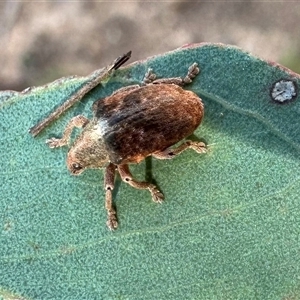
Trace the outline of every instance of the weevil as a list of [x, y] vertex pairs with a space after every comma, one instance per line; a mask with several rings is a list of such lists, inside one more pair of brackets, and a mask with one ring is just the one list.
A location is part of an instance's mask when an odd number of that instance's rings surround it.
[[62, 138], [51, 138], [46, 141], [50, 148], [54, 148], [68, 145], [73, 127], [83, 128], [81, 133], [70, 148], [67, 157], [67, 166], [72, 175], [79, 175], [87, 168], [105, 168], [104, 182], [105, 194], [105, 207], [107, 211], [107, 227], [112, 230], [117, 228], [118, 224], [116, 211], [113, 204], [112, 193], [114, 186], [115, 172], [119, 173], [122, 180], [137, 189], [147, 189], [150, 193], [154, 202], [161, 203], [164, 197], [160, 190], [152, 183], [134, 179], [129, 169], [129, 164], [137, 164], [149, 156], [159, 159], [171, 159], [190, 147], [198, 153], [206, 153], [206, 145], [202, 142], [186, 140], [178, 146], [171, 148], [176, 144], [191, 135], [200, 124], [204, 114], [204, 107], [202, 101], [194, 92], [182, 89], [184, 86], [192, 82], [199, 72], [198, 63], [193, 63], [188, 69], [187, 75], [183, 77], [157, 79], [155, 74], [150, 68], [146, 74], [141, 85], [134, 85], [121, 88], [108, 97], [95, 101], [92, 106], [93, 116], [91, 120], [82, 115], [74, 116], [65, 128]]

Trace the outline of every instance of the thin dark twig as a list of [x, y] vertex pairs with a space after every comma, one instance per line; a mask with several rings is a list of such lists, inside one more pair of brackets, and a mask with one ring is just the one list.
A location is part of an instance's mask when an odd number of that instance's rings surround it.
[[51, 113], [44, 119], [29, 129], [29, 132], [35, 137], [46, 127], [53, 121], [57, 119], [62, 114], [82, 98], [86, 94], [91, 90], [98, 85], [105, 79], [110, 76], [113, 71], [117, 69], [125, 63], [131, 56], [131, 50], [129, 52], [119, 57], [112, 63], [108, 66], [104, 68], [98, 76], [88, 83], [86, 84], [73, 95], [54, 111]]

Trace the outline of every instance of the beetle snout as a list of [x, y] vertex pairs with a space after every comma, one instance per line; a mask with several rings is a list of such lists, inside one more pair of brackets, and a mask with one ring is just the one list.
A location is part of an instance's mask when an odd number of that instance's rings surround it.
[[67, 159], [67, 166], [69, 170], [72, 175], [77, 175], [81, 174], [84, 170], [84, 166], [78, 161], [69, 153]]

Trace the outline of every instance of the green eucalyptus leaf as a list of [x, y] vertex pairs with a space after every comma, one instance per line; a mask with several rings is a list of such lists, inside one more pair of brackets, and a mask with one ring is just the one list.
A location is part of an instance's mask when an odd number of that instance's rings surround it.
[[[299, 298], [299, 285], [300, 213], [299, 194], [300, 107], [298, 93], [299, 75], [273, 63], [264, 61], [235, 47], [218, 44], [196, 44], [134, 63], [118, 70], [108, 80], [93, 90], [34, 139], [28, 132], [29, 128], [42, 119], [90, 80], [98, 71], [90, 76], [63, 78], [45, 86], [28, 89], [20, 93], [7, 91], [0, 94], [1, 170], [0, 218], [1, 224], [0, 247], [0, 296], [5, 299], [10, 295], [18, 295], [27, 299], [289, 299]], [[208, 153], [199, 155], [190, 149], [172, 160], [165, 161], [149, 159], [130, 168], [138, 180], [153, 180], [165, 194], [165, 202], [160, 205], [152, 202], [148, 191], [134, 189], [117, 179], [114, 194], [120, 227], [112, 233], [106, 227], [102, 170], [88, 170], [79, 176], [70, 176], [65, 163], [67, 148], [51, 149], [44, 143], [46, 139], [54, 136], [59, 137], [71, 117], [80, 114], [92, 117], [91, 105], [95, 100], [110, 94], [120, 87], [140, 83], [150, 66], [159, 77], [185, 76], [189, 66], [196, 61], [202, 71], [188, 88], [197, 93], [204, 100], [205, 116], [202, 124], [194, 134], [208, 144]], [[276, 92], [279, 98], [290, 93], [290, 101], [280, 102], [273, 99]], [[284, 79], [289, 85], [277, 84]]]

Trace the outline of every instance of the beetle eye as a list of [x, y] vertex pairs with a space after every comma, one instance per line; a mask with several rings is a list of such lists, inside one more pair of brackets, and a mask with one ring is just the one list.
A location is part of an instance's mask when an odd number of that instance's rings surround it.
[[83, 169], [82, 168], [82, 166], [81, 165], [77, 163], [73, 163], [72, 166], [72, 168], [76, 171]]

